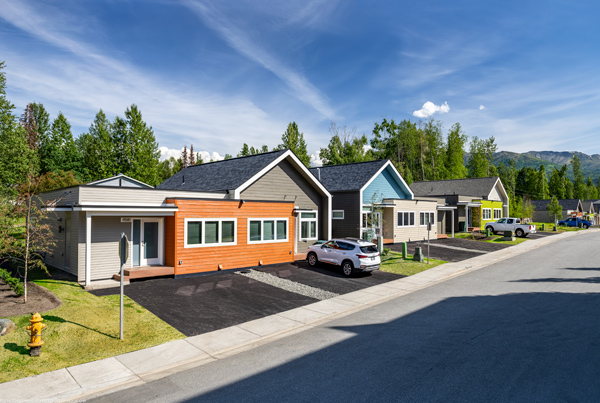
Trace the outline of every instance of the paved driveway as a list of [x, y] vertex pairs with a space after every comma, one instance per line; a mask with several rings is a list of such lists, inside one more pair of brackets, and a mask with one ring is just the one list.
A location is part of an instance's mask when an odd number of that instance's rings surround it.
[[[134, 282], [124, 288], [126, 295], [186, 335], [192, 336], [235, 325], [316, 302], [318, 299], [270, 285], [233, 272], [227, 272], [201, 276], [175, 279], [171, 278], [154, 279]], [[253, 269], [272, 275], [276, 279], [284, 279], [292, 282], [284, 282], [293, 289], [299, 284], [337, 294], [342, 294], [358, 290], [400, 278], [401, 276], [379, 271], [346, 279], [335, 267], [326, 267], [310, 268], [305, 261], [267, 266]], [[118, 294], [118, 288], [92, 291], [96, 295], [105, 295]]]
[[[450, 262], [456, 262], [479, 256], [483, 254], [500, 250], [510, 247], [510, 245], [485, 242], [459, 238], [448, 238], [446, 239], [439, 239], [431, 240], [429, 250], [430, 258], [442, 260]], [[425, 255], [427, 258], [427, 241], [421, 241], [417, 242], [409, 242], [407, 246], [409, 254], [414, 254], [415, 247], [422, 247]], [[401, 252], [401, 243], [395, 244], [385, 246], [395, 251]]]

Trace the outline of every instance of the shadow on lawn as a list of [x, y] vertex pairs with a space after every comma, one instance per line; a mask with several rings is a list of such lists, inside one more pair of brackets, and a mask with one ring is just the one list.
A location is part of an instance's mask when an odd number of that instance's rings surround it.
[[4, 343], [4, 348], [10, 351], [16, 352], [21, 355], [29, 355], [30, 351], [26, 344], [22, 346], [15, 343]]
[[69, 323], [74, 325], [79, 326], [88, 330], [93, 331], [108, 337], [111, 338], [116, 339], [119, 337], [102, 332], [98, 330], [72, 321], [68, 321], [62, 318], [57, 316], [47, 315], [48, 316], [44, 316], [44, 321], [58, 323]]

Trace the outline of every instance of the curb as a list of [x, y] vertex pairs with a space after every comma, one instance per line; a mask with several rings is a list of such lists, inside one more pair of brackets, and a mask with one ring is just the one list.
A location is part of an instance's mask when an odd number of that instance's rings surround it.
[[[44, 391], [44, 401], [56, 402], [95, 397], [147, 383], [181, 371], [219, 360], [362, 310], [502, 261], [564, 238], [580, 235], [583, 231], [575, 231], [534, 239], [497, 251], [455, 263], [447, 263], [414, 275], [360, 290], [227, 328], [100, 360], [61, 369], [0, 384], [0, 401], [28, 401], [22, 397], [30, 390]], [[600, 230], [586, 230], [595, 232]]]

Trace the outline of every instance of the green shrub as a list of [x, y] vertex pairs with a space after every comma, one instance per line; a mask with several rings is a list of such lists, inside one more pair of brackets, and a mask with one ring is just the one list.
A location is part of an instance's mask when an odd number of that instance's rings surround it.
[[382, 256], [383, 254], [383, 256], [387, 256], [389, 254], [390, 250], [389, 248], [383, 248]]
[[24, 288], [17, 278], [13, 278], [8, 271], [4, 269], [0, 269], [0, 277], [13, 291], [18, 296], [20, 296], [24, 294]]

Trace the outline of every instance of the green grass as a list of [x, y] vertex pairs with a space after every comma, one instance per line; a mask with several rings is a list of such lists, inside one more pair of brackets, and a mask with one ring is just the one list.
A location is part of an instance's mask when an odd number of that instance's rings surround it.
[[28, 347], [29, 337], [24, 329], [29, 323], [30, 315], [8, 317], [17, 325], [15, 330], [1, 339], [3, 349], [0, 355], [0, 383], [58, 369], [101, 359], [157, 345], [185, 337], [184, 335], [126, 296], [124, 300], [124, 340], [119, 340], [119, 295], [97, 297], [85, 291], [75, 282], [49, 279], [36, 279], [35, 283], [49, 289], [63, 302], [60, 307], [42, 314], [46, 328], [42, 336], [44, 343], [39, 357], [30, 357]]
[[380, 270], [401, 275], [408, 276], [416, 274], [420, 272], [434, 267], [447, 262], [440, 260], [430, 259], [429, 264], [427, 264], [427, 259], [426, 257], [424, 263], [416, 262], [412, 260], [413, 256], [408, 254], [406, 259], [402, 259], [402, 254], [399, 252], [390, 251], [387, 256], [381, 256], [381, 261]]
[[514, 241], [503, 241], [500, 239], [504, 236], [500, 235], [492, 235], [490, 239], [478, 239], [474, 237], [472, 233], [455, 233], [455, 238], [467, 239], [479, 242], [485, 242], [503, 244], [512, 245], [516, 245], [520, 243], [525, 242], [528, 238], [521, 238], [517, 237]]

